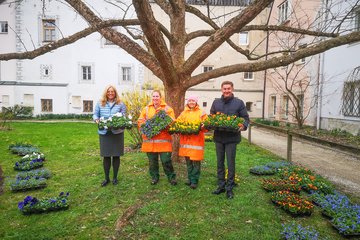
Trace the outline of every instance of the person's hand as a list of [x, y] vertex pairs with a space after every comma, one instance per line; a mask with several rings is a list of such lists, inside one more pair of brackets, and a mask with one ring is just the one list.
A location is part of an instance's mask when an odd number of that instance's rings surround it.
[[95, 120], [96, 124], [99, 124], [99, 119], [97, 119]]

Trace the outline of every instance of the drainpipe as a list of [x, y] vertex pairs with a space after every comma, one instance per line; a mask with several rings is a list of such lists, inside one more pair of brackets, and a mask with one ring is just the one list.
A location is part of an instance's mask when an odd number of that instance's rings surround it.
[[[263, 100], [262, 115], [262, 119], [266, 118], [265, 117], [265, 100], [266, 86], [267, 70], [265, 70], [264, 72], [264, 76], [263, 93]], [[266, 53], [265, 60], [269, 59], [268, 58], [267, 53], [268, 55], [269, 49], [269, 31], [267, 31], [266, 42]], [[275, 2], [272, 2], [270, 8], [268, 19], [267, 18], [266, 26], [270, 25], [269, 24], [270, 19], [274, 3]]]
[[[322, 101], [322, 97], [324, 78], [324, 73], [325, 53], [323, 52], [319, 54], [318, 65], [317, 87], [317, 101], [316, 122], [316, 128], [318, 131], [321, 127], [321, 121]], [[328, 6], [328, 0], [323, 0], [322, 3], [323, 12], [322, 21], [323, 24], [326, 24], [328, 19], [328, 14], [327, 10]], [[321, 37], [320, 41], [322, 41], [323, 37]]]

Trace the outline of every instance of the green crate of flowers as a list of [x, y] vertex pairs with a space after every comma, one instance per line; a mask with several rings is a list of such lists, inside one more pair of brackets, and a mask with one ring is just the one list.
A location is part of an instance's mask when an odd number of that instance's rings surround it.
[[133, 125], [132, 121], [132, 117], [130, 115], [126, 117], [126, 116], [121, 113], [117, 113], [106, 119], [102, 117], [99, 119], [98, 128], [101, 130], [105, 129], [109, 131], [113, 129], [131, 129]]
[[40, 200], [36, 198], [31, 196], [27, 196], [24, 200], [18, 203], [18, 209], [25, 215], [27, 215], [37, 213], [41, 213], [53, 211], [63, 210], [68, 209], [69, 205], [68, 199], [69, 193], [60, 192], [59, 196], [51, 198], [41, 199]]
[[228, 115], [221, 113], [215, 113], [217, 114], [212, 114], [208, 116], [208, 118], [202, 123], [204, 123], [204, 127], [209, 130], [219, 130], [233, 132], [239, 131], [239, 128], [242, 127], [242, 126], [244, 122], [243, 118], [238, 117], [234, 115]]
[[163, 110], [161, 110], [158, 112], [151, 118], [141, 125], [140, 129], [141, 133], [145, 135], [148, 139], [150, 139], [157, 135], [162, 131], [168, 127], [173, 121], [173, 119]]
[[170, 134], [174, 134], [193, 135], [191, 134], [195, 135], [199, 134], [201, 127], [201, 123], [200, 121], [196, 121], [188, 122], [180, 120], [176, 120], [176, 121], [172, 123], [169, 127], [169, 130], [168, 130]]

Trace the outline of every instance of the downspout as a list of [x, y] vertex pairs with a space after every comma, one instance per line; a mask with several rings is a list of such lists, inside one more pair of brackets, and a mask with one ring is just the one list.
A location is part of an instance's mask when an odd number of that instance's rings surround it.
[[[323, 52], [319, 54], [318, 65], [317, 87], [317, 102], [316, 121], [316, 128], [318, 131], [321, 127], [321, 121], [322, 101], [323, 84], [324, 80], [324, 73], [325, 53]], [[322, 17], [323, 23], [326, 24], [328, 19], [328, 15], [327, 11], [328, 5], [328, 0], [323, 0], [322, 2], [322, 6], [324, 13]], [[324, 37], [321, 37], [321, 41], [322, 39]]]
[[[263, 93], [263, 100], [262, 115], [262, 119], [266, 118], [265, 117], [265, 102], [266, 84], [267, 74], [267, 70], [264, 70], [264, 76]], [[268, 60], [268, 55], [267, 55], [269, 51], [269, 31], [267, 31], [266, 42], [266, 53], [265, 60]], [[269, 24], [270, 19], [274, 3], [273, 1], [271, 4], [271, 5], [268, 17], [266, 24], [267, 27]]]

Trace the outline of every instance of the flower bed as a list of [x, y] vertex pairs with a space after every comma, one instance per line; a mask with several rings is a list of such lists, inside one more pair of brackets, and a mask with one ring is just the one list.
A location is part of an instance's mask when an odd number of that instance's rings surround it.
[[69, 193], [64, 194], [62, 191], [57, 197], [38, 200], [37, 198], [31, 196], [27, 196], [24, 200], [24, 201], [18, 203], [18, 209], [24, 214], [42, 213], [45, 212], [63, 210], [68, 208], [69, 206], [68, 199]]
[[17, 143], [9, 145], [9, 150], [13, 153], [18, 155], [23, 156], [27, 154], [35, 152], [39, 152], [39, 149], [36, 147], [30, 144], [24, 143]]
[[49, 170], [45, 169], [38, 169], [36, 170], [26, 171], [20, 172], [16, 175], [16, 179], [20, 179], [33, 178], [45, 178], [47, 179], [51, 177], [51, 172]]
[[123, 115], [124, 114], [118, 112], [109, 118], [108, 119], [104, 119], [102, 116], [99, 120], [98, 127], [101, 130], [105, 129], [110, 131], [112, 129], [131, 129], [133, 125], [131, 120], [132, 118], [130, 115], [127, 117]]
[[249, 172], [256, 175], [274, 175], [277, 171], [277, 169], [275, 168], [269, 167], [265, 165], [260, 165], [262, 166], [256, 166], [250, 169]]
[[44, 162], [45, 158], [45, 155], [43, 153], [37, 152], [32, 152], [34, 153], [27, 154], [20, 159], [19, 162], [20, 163], [29, 161], [34, 160], [38, 160], [36, 159], [43, 160]]
[[43, 160], [39, 159], [36, 159], [34, 160], [22, 162], [16, 162], [13, 169], [21, 171], [26, 171], [42, 167], [43, 165]]
[[299, 195], [289, 191], [284, 190], [284, 191], [273, 192], [271, 198], [272, 202], [280, 207], [289, 213], [294, 216], [308, 216], [312, 214], [314, 206], [311, 202], [304, 198]]
[[352, 205], [342, 209], [336, 213], [336, 217], [331, 221], [332, 225], [339, 231], [339, 233], [345, 236], [359, 236], [360, 238], [360, 205]]
[[299, 193], [301, 190], [301, 186], [299, 186], [297, 181], [293, 181], [280, 179], [276, 179], [270, 178], [272, 179], [262, 179], [262, 186], [265, 190], [270, 191], [274, 191], [287, 190], [293, 192]]
[[11, 191], [15, 192], [18, 191], [25, 191], [33, 189], [43, 188], [46, 187], [46, 179], [44, 178], [30, 177], [28, 177], [24, 179], [18, 179], [10, 184], [10, 187]]
[[294, 222], [286, 224], [282, 224], [283, 230], [281, 231], [281, 235], [283, 239], [290, 240], [315, 240], [319, 239], [319, 232], [314, 229], [308, 226], [304, 227], [300, 224], [298, 224]]
[[177, 134], [190, 135], [194, 134], [195, 135], [199, 134], [201, 128], [201, 124], [200, 121], [188, 122], [183, 121], [179, 120], [174, 121], [169, 127], [169, 133], [172, 134]]
[[220, 130], [224, 131], [237, 132], [239, 129], [243, 124], [244, 120], [241, 118], [234, 115], [228, 115], [221, 113], [217, 113], [215, 114], [209, 115], [207, 119], [204, 122], [204, 126], [206, 129], [213, 130]]
[[148, 119], [145, 123], [141, 125], [140, 130], [148, 139], [150, 139], [155, 136], [159, 134], [162, 130], [166, 129], [173, 121], [173, 120], [169, 115], [168, 116], [164, 110], [160, 110], [159, 112], [155, 114], [152, 118]]
[[279, 170], [280, 176], [281, 178], [290, 180], [294, 180], [298, 181], [303, 190], [307, 191], [309, 193], [313, 191], [319, 191], [327, 194], [331, 193], [335, 190], [332, 186], [325, 182], [325, 181], [321, 176], [314, 174], [311, 170], [297, 166], [290, 166]]

